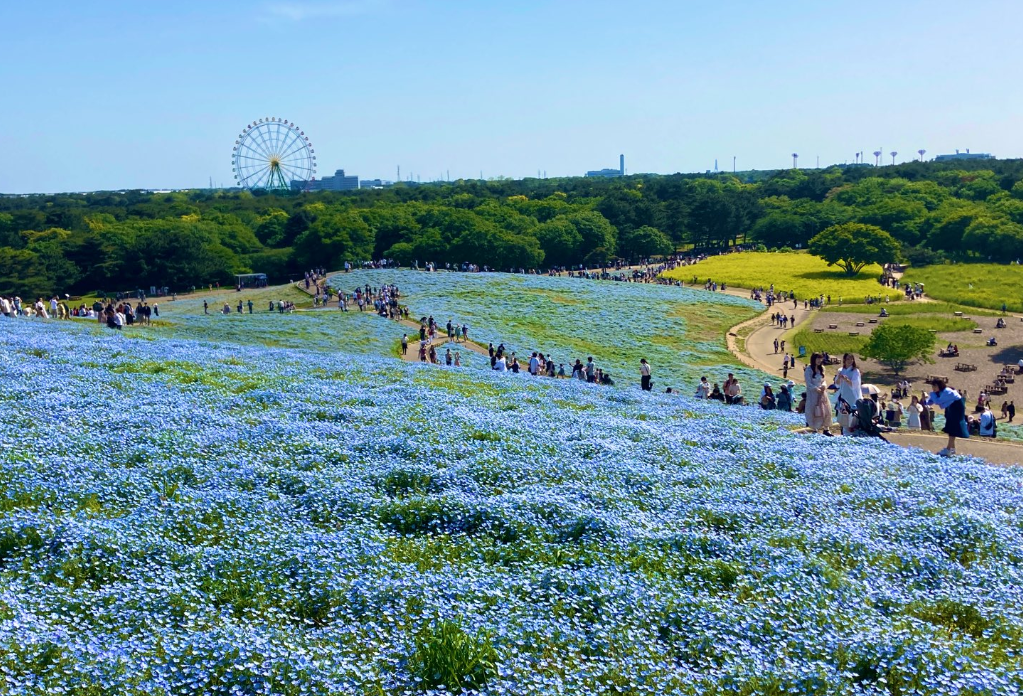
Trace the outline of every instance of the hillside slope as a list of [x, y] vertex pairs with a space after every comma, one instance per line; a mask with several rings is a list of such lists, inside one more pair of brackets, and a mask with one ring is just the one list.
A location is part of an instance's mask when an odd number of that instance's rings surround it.
[[38, 693], [95, 686], [95, 693], [414, 693], [455, 680], [489, 693], [783, 693], [1016, 693], [1023, 687], [1018, 646], [1023, 633], [1021, 474], [967, 459], [952, 461], [875, 442], [793, 436], [795, 416], [719, 406], [677, 397], [465, 369], [458, 371], [368, 356], [179, 339], [142, 340], [76, 323], [38, 323], [2, 321], [0, 396], [6, 423], [0, 440], [0, 691]]

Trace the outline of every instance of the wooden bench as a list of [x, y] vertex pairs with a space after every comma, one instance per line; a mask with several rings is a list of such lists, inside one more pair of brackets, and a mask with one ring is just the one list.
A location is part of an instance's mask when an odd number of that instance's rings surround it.
[[837, 329], [839, 325], [835, 324], [829, 324], [828, 327], [828, 329]]
[[973, 330], [974, 335], [975, 334], [982, 334], [983, 332], [984, 331], [980, 328], [977, 328]]
[[860, 332], [856, 331], [851, 331], [847, 333], [850, 336], [859, 336]]
[[947, 383], [949, 379], [945, 376], [939, 375], [928, 375], [926, 381], [927, 382], [932, 382], [936, 380], [940, 380]]
[[864, 327], [866, 323], [862, 322], [858, 322], [854, 325], [857, 327]]
[[820, 328], [815, 328], [814, 331], [814, 333], [823, 333], [824, 331], [824, 329]]
[[977, 371], [977, 366], [975, 365], [963, 363], [958, 363], [955, 367], [955, 371], [968, 372]]
[[876, 324], [878, 323], [878, 319], [870, 319], [867, 321], [871, 324]]
[[955, 317], [963, 317], [963, 312], [961, 311], [957, 311], [953, 313]]

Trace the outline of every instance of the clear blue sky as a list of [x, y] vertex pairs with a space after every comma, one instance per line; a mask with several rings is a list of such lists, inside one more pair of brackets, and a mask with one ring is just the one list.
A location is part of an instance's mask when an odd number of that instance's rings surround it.
[[242, 126], [262, 116], [278, 116], [297, 122], [314, 139], [321, 176], [341, 167], [364, 178], [395, 178], [395, 165], [422, 178], [493, 176], [578, 175], [591, 168], [615, 167], [622, 152], [629, 172], [701, 171], [715, 166], [765, 169], [791, 166], [791, 152], [800, 153], [800, 167], [852, 160], [856, 151], [897, 150], [901, 161], [922, 147], [931, 155], [960, 148], [1023, 157], [1023, 94], [1018, 79], [1023, 3], [1006, 1], [716, 2], [533, 1], [501, 2], [378, 0], [177, 0], [173, 2], [52, 0], [0, 3], [0, 192], [73, 191], [117, 188], [206, 186], [209, 180], [231, 184], [230, 149]]

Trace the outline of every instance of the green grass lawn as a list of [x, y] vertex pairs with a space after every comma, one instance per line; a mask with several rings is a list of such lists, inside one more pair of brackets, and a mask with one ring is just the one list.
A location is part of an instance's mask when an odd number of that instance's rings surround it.
[[[999, 316], [1001, 312], [980, 309], [963, 305], [946, 302], [918, 302], [914, 301], [883, 305], [891, 316], [927, 315], [944, 314], [951, 315], [958, 311], [977, 316]], [[880, 313], [880, 308], [876, 305], [868, 305], [862, 304], [838, 306], [834, 304], [826, 308], [826, 312], [858, 314], [863, 314], [875, 317]]]
[[666, 277], [691, 282], [695, 274], [702, 285], [708, 279], [739, 288], [769, 287], [773, 284], [777, 291], [793, 291], [798, 299], [830, 294], [834, 303], [841, 297], [844, 303], [862, 303], [866, 296], [890, 296], [892, 303], [900, 299], [901, 293], [883, 287], [876, 281], [882, 271], [878, 265], [867, 266], [856, 277], [850, 277], [836, 267], [829, 267], [823, 260], [804, 252], [746, 252], [712, 257], [694, 266], [676, 269], [665, 273]]
[[836, 332], [814, 333], [811, 328], [808, 326], [798, 330], [787, 340], [794, 353], [798, 353], [799, 346], [804, 346], [808, 355], [815, 352], [826, 352], [832, 355], [840, 355], [847, 352], [858, 354], [867, 341], [867, 336], [849, 336], [846, 331]]
[[884, 323], [907, 325], [919, 328], [936, 331], [942, 333], [962, 332], [971, 331], [977, 327], [977, 323], [969, 319], [931, 315], [920, 315], [916, 316], [907, 316], [893, 317]]
[[906, 282], [923, 283], [927, 295], [934, 299], [969, 306], [1000, 310], [1004, 301], [1010, 311], [1017, 312], [1023, 311], [1023, 267], [1014, 265], [992, 264], [957, 264], [929, 266], [917, 269], [910, 268], [903, 277]]
[[[809, 324], [797, 330], [787, 341], [798, 351], [798, 346], [805, 346], [808, 353], [824, 351], [833, 354], [849, 352], [858, 354], [868, 340], [869, 335], [849, 336], [847, 329], [827, 331], [823, 333], [815, 333]], [[977, 323], [969, 319], [945, 317], [926, 314], [917, 316], [898, 316], [884, 321], [892, 324], [907, 325], [943, 333], [968, 332], [976, 328]]]

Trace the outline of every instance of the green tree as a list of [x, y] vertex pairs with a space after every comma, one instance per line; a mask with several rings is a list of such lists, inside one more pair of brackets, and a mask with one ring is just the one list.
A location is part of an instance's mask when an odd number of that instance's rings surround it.
[[858, 223], [844, 223], [827, 228], [810, 240], [808, 248], [810, 253], [825, 260], [829, 266], [836, 265], [843, 269], [849, 277], [857, 275], [864, 266], [873, 263], [881, 264], [898, 260], [900, 248], [899, 244], [890, 234], [875, 226]]
[[668, 255], [675, 249], [671, 241], [662, 231], [649, 226], [643, 226], [627, 232], [620, 237], [619, 246], [619, 255], [629, 259]]
[[565, 219], [573, 225], [582, 238], [580, 252], [584, 257], [599, 248], [604, 250], [607, 255], [613, 255], [617, 247], [618, 231], [602, 214], [596, 211], [583, 211], [566, 215]]
[[583, 243], [583, 238], [575, 226], [562, 216], [537, 226], [535, 234], [544, 252], [544, 256], [548, 265], [557, 266], [577, 265], [583, 257], [580, 253]]
[[876, 327], [861, 352], [862, 357], [876, 360], [888, 367], [897, 375], [910, 363], [917, 361], [934, 363], [932, 356], [936, 338], [929, 330], [908, 325], [893, 323], [885, 323]]
[[255, 235], [262, 244], [273, 247], [278, 246], [285, 236], [285, 229], [290, 217], [284, 210], [273, 208], [267, 211], [265, 215], [259, 217], [256, 222]]
[[963, 240], [966, 231], [973, 222], [983, 215], [983, 208], [974, 204], [957, 205], [944, 206], [934, 214], [931, 223], [931, 228], [926, 238], [927, 246], [937, 250], [943, 251], [955, 256], [962, 256], [965, 252]]
[[373, 251], [372, 230], [355, 211], [349, 210], [339, 211], [331, 210], [317, 215], [310, 227], [299, 235], [294, 244], [295, 259], [303, 268], [324, 267], [331, 269], [339, 268], [347, 261], [359, 262], [370, 258]]
[[987, 217], [982, 217], [971, 222], [963, 237], [963, 245], [969, 251], [990, 260], [1015, 259], [1023, 255], [1023, 226], [1006, 219]]

